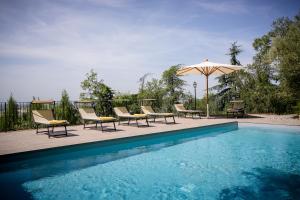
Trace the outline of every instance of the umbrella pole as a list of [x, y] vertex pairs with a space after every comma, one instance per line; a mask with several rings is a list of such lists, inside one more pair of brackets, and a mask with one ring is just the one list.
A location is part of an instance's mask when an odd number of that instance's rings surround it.
[[209, 118], [209, 106], [208, 91], [208, 75], [206, 75], [206, 98], [207, 112], [207, 118]]

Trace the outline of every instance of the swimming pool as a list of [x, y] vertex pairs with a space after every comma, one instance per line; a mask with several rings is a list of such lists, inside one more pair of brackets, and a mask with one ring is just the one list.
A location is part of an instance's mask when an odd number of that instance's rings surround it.
[[11, 199], [139, 199], [277, 199], [300, 199], [300, 131], [299, 127], [246, 124], [237, 126], [237, 122], [220, 125], [186, 130], [103, 143], [97, 143], [57, 149], [22, 155], [14, 159], [19, 160], [2, 163], [0, 167], [0, 187], [1, 195]]

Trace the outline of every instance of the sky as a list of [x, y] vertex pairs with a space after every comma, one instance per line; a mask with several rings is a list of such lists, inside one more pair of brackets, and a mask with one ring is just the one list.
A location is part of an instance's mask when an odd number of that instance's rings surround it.
[[[173, 65], [181, 64], [188, 65], [199, 63], [206, 59], [213, 62], [228, 63], [230, 58], [227, 54], [231, 44], [236, 41], [243, 51], [238, 57], [243, 65], [251, 64], [254, 53], [252, 46], [253, 40], [267, 33], [271, 28], [272, 22], [279, 17], [293, 17], [300, 11], [300, 1], [288, 0], [261, 1], [231, 0], [225, 1], [215, 0], [92, 0], [0, 0], [0, 101], [6, 101], [11, 94], [19, 101], [31, 101], [33, 96], [43, 99], [52, 99], [59, 100], [62, 90], [66, 89], [69, 94], [71, 100], [77, 100], [81, 91], [80, 83], [85, 79], [85, 74], [92, 69], [98, 73], [98, 78], [117, 92], [128, 93], [137, 93], [139, 85], [138, 79], [147, 73], [153, 73], [148, 78], [159, 78], [164, 70]], [[193, 91], [193, 81], [198, 82], [197, 95], [201, 97], [204, 93], [205, 83], [203, 76], [190, 75], [182, 78], [187, 81], [186, 91]], [[215, 77], [210, 77], [208, 85], [212, 86], [217, 83]]]

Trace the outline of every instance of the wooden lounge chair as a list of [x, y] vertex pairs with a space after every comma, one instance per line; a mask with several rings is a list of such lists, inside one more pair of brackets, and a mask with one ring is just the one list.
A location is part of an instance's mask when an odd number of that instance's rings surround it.
[[226, 114], [228, 119], [229, 114], [232, 114], [233, 118], [234, 116], [238, 117], [238, 115], [241, 115], [243, 118], [245, 113], [244, 106], [245, 108], [244, 103], [244, 101], [240, 100], [236, 100], [234, 101], [230, 101], [230, 105], [231, 104], [229, 108], [228, 107]]
[[[116, 127], [115, 124], [116, 118], [112, 117], [98, 117], [95, 112], [93, 108], [79, 108], [78, 110], [81, 117], [83, 121], [84, 128], [86, 128], [86, 122], [91, 121], [96, 123], [96, 129], [99, 122], [101, 126], [101, 130], [104, 131], [102, 123], [113, 123], [114, 128], [112, 129], [116, 131]], [[108, 130], [110, 129], [105, 129]]]
[[185, 118], [187, 115], [187, 114], [191, 114], [193, 119], [194, 119], [194, 115], [198, 115], [199, 117], [200, 118], [201, 118], [201, 114], [203, 114], [203, 111], [199, 110], [189, 110], [185, 109], [184, 105], [182, 104], [176, 104], [174, 105], [179, 117], [180, 114], [184, 114]]
[[49, 139], [51, 135], [48, 127], [52, 127], [52, 134], [54, 131], [54, 127], [57, 126], [64, 126], [65, 128], [65, 134], [67, 137], [67, 130], [66, 126], [69, 124], [67, 120], [55, 120], [54, 118], [53, 111], [51, 110], [32, 110], [32, 114], [34, 122], [36, 125], [36, 132], [38, 135], [38, 129], [40, 125], [44, 125], [47, 126], [47, 131]]
[[130, 120], [132, 120], [132, 119], [136, 121], [137, 126], [139, 127], [138, 120], [143, 119], [145, 119], [146, 122], [148, 127], [149, 127], [148, 118], [146, 114], [130, 114], [126, 108], [127, 107], [114, 107], [114, 110], [118, 118], [119, 122], [120, 125], [120, 119], [124, 118], [128, 120], [128, 125], [130, 124]]
[[171, 122], [175, 124], [176, 123], [175, 121], [174, 114], [172, 113], [157, 113], [153, 110], [151, 106], [141, 106], [141, 108], [144, 114], [145, 114], [154, 118], [153, 122], [155, 122], [155, 119], [158, 117], [164, 117], [165, 121], [166, 125], [167, 123], [167, 119], [165, 118], [173, 118], [173, 122]]

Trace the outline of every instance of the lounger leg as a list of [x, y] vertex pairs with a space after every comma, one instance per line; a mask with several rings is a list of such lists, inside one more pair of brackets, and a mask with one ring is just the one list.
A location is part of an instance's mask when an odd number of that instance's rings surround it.
[[145, 119], [146, 119], [147, 126], [149, 127], [149, 124], [147, 116]]
[[39, 125], [37, 123], [36, 128], [36, 134], [38, 134], [38, 129]]
[[97, 129], [97, 124], [98, 124], [96, 121], [96, 127]]
[[[100, 122], [102, 133], [103, 131], [103, 129], [102, 122]], [[97, 123], [96, 122], [96, 124], [97, 124]]]
[[115, 121], [114, 123], [113, 121], [114, 129], [116, 131]]
[[83, 127], [85, 130], [85, 120], [83, 120]]
[[52, 134], [54, 131], [54, 126], [52, 126]]
[[165, 115], [164, 117], [166, 125], [167, 123], [167, 121]]
[[156, 116], [154, 116], [154, 124], [155, 122]]
[[174, 115], [173, 118], [172, 116], [174, 124], [176, 124]]
[[139, 127], [138, 120], [137, 118], [136, 121], [137, 127]]
[[66, 136], [68, 136], [67, 131], [66, 125], [64, 125], [65, 129]]
[[47, 126], [48, 134], [48, 138], [50, 138], [50, 135], [49, 126]]

